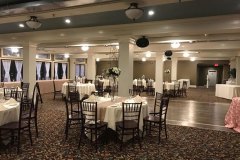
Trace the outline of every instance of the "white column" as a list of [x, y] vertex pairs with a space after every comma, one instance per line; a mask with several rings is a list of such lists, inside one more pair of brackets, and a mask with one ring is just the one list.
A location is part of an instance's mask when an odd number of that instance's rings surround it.
[[129, 94], [129, 89], [132, 88], [133, 82], [133, 62], [134, 46], [130, 41], [129, 37], [125, 38], [123, 38], [119, 39], [119, 68], [121, 69], [121, 73], [119, 77], [118, 95], [121, 96], [128, 96]]
[[88, 54], [87, 63], [87, 79], [89, 79], [94, 80], [96, 75], [96, 65], [95, 56], [91, 53]]
[[73, 79], [74, 81], [75, 77], [75, 63], [76, 59], [75, 58], [71, 58], [70, 56], [70, 60], [69, 67], [70, 65], [69, 69], [70, 68], [69, 72], [70, 70], [69, 74], [70, 72], [69, 76], [70, 74], [70, 79]]
[[164, 65], [163, 58], [163, 54], [161, 53], [156, 53], [156, 58], [155, 73], [155, 92], [163, 93], [163, 63]]
[[171, 81], [176, 80], [177, 80], [177, 69], [178, 59], [173, 57], [171, 63], [172, 61], [171, 68]]
[[33, 89], [36, 82], [36, 48], [37, 48], [36, 44], [28, 43], [24, 44], [23, 45], [23, 82], [30, 83], [29, 90], [29, 96], [32, 96]]
[[236, 57], [236, 85], [240, 85], [240, 57]]

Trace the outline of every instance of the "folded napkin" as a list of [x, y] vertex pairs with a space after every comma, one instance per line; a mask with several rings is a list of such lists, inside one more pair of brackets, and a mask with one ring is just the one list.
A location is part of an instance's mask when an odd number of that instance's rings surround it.
[[22, 91], [22, 89], [21, 88], [17, 86], [17, 91]]
[[141, 103], [143, 100], [141, 96], [137, 95], [137, 96], [133, 98], [134, 102], [139, 103]]
[[88, 102], [95, 102], [97, 97], [95, 95], [91, 95], [88, 99], [85, 100]]
[[15, 99], [11, 98], [10, 99], [3, 104], [3, 106], [6, 108], [8, 108], [17, 107], [15, 106], [19, 104]]

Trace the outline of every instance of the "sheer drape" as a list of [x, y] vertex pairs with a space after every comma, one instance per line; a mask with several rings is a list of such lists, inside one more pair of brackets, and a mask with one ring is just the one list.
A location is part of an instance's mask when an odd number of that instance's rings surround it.
[[47, 80], [50, 79], [49, 72], [50, 66], [50, 62], [45, 62], [46, 74], [46, 78]]
[[41, 68], [42, 62], [36, 62], [37, 76], [37, 80], [40, 80], [41, 75], [40, 70], [41, 72]]
[[10, 78], [10, 72], [9, 74], [10, 68], [11, 60], [2, 60], [4, 69], [5, 71], [4, 81], [6, 82], [10, 82], [11, 81]]
[[63, 73], [62, 79], [66, 79], [66, 70], [67, 64], [66, 63], [62, 63], [62, 67]]
[[16, 81], [21, 81], [22, 79], [21, 73], [22, 67], [23, 62], [21, 61], [15, 61], [15, 65], [17, 70], [17, 74]]
[[54, 63], [55, 68], [54, 66], [55, 72], [55, 79], [58, 79], [58, 63]]
[[84, 76], [85, 74], [85, 65], [80, 65], [81, 71], [80, 72], [80, 76]]
[[75, 67], [75, 76], [79, 76], [80, 75], [79, 72], [79, 64], [76, 64]]

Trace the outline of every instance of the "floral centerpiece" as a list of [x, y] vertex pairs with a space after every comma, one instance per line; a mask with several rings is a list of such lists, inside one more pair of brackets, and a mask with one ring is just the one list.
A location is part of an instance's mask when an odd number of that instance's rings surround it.
[[112, 92], [111, 90], [112, 94], [112, 99], [114, 102], [114, 98], [116, 87], [116, 78], [120, 75], [121, 71], [118, 67], [113, 67], [106, 70], [106, 75], [110, 77], [112, 77], [113, 81]]
[[111, 68], [110, 68], [106, 70], [106, 74], [109, 76], [115, 77], [115, 78], [119, 76], [121, 72], [121, 70], [117, 67], [113, 67]]

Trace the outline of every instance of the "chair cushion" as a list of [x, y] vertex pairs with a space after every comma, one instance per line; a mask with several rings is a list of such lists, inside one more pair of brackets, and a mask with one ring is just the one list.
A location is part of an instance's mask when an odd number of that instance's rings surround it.
[[156, 122], [156, 123], [160, 121], [160, 117], [158, 116], [148, 115], [150, 116], [145, 117], [143, 120], [145, 121]]
[[[125, 120], [124, 123], [124, 129], [131, 129], [138, 128], [139, 127], [137, 122], [133, 120]], [[116, 122], [116, 127], [123, 128], [123, 121], [119, 121], [121, 122]]]
[[[85, 128], [90, 129], [94, 129], [95, 128], [95, 124], [89, 123], [91, 122], [86, 122], [84, 125]], [[97, 122], [97, 128], [101, 128], [107, 126], [107, 124], [109, 123], [105, 122], [99, 121], [101, 122]]]

